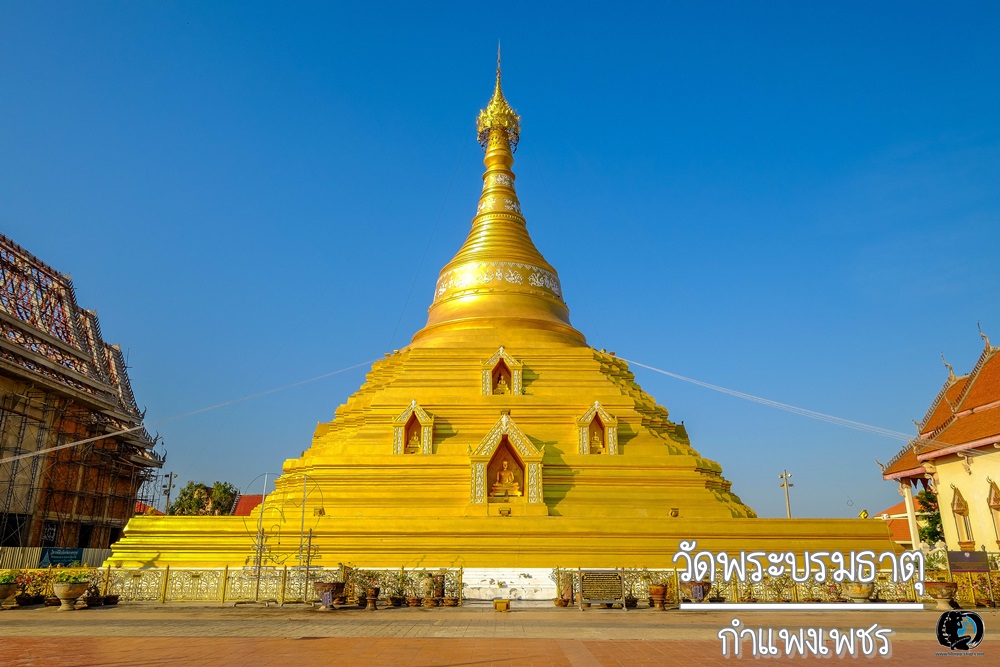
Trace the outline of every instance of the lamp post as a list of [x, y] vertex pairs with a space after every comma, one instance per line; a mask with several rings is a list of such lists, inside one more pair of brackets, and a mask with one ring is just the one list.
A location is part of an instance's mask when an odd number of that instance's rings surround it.
[[172, 482], [178, 477], [177, 473], [171, 472], [164, 475], [164, 483], [162, 487], [162, 492], [166, 494], [166, 499], [164, 511], [165, 514], [169, 514], [171, 491], [176, 485]]
[[795, 485], [789, 482], [792, 475], [786, 471], [788, 470], [783, 470], [783, 474], [779, 475], [779, 479], [781, 479], [780, 487], [783, 488], [785, 493], [786, 509], [787, 518], [791, 518], [789, 494], [789, 488]]

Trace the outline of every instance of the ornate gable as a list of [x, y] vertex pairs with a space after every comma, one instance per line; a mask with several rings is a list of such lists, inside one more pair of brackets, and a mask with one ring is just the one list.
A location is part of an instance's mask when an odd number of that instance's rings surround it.
[[957, 515], [968, 515], [968, 505], [961, 493], [957, 488], [952, 485], [953, 491], [953, 497], [951, 505], [952, 512]]
[[408, 442], [406, 436], [407, 426], [411, 421], [413, 417], [419, 425], [419, 444], [418, 453], [427, 454], [433, 453], [433, 437], [434, 417], [430, 415], [418, 405], [414, 398], [408, 408], [393, 420], [393, 454], [405, 454]]
[[[603, 447], [608, 455], [618, 455], [617, 418], [610, 415], [601, 405], [599, 401], [595, 401], [585, 414], [577, 420], [579, 439], [579, 454], [598, 453], [592, 449], [592, 442], [595, 438], [590, 434], [595, 431], [600, 432]], [[600, 428], [594, 428], [595, 418], [600, 421]]]
[[505, 378], [504, 383], [509, 388], [507, 392], [513, 395], [522, 395], [522, 375], [523, 363], [515, 359], [505, 351], [502, 345], [495, 354], [481, 364], [482, 392], [484, 396], [496, 394], [498, 367], [506, 367], [511, 377], [509, 383]]
[[503, 414], [497, 423], [470, 454], [471, 472], [471, 503], [476, 504], [486, 504], [490, 483], [487, 477], [487, 468], [505, 439], [524, 466], [525, 492], [527, 503], [538, 505], [543, 504], [542, 473], [542, 461], [544, 446], [537, 449], [517, 426], [508, 414]]

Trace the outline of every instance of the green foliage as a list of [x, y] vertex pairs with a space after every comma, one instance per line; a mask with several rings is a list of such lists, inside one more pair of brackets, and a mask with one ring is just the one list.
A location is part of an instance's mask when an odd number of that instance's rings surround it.
[[182, 488], [176, 499], [170, 506], [168, 514], [193, 516], [200, 515], [227, 515], [231, 513], [238, 491], [237, 487], [227, 482], [216, 481], [211, 487], [199, 482], [190, 482]]
[[923, 523], [919, 528], [919, 537], [921, 541], [932, 546], [938, 542], [944, 541], [944, 536], [938, 502], [936, 495], [927, 490], [923, 490], [915, 496], [919, 509], [924, 512]]
[[64, 571], [60, 571], [55, 574], [54, 581], [56, 583], [89, 583], [91, 578], [92, 572], [88, 570], [66, 570]]
[[17, 572], [12, 570], [8, 570], [0, 573], [0, 584], [4, 584], [15, 583], [17, 579]]

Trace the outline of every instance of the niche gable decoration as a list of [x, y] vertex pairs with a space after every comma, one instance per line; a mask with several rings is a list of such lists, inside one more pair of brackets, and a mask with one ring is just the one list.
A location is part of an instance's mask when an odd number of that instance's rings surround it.
[[[618, 437], [617, 418], [609, 414], [601, 405], [598, 400], [577, 421], [579, 440], [579, 454], [602, 453], [613, 455], [618, 455]], [[594, 436], [595, 432], [600, 435], [602, 450], [597, 447]]]
[[[430, 415], [418, 405], [414, 398], [408, 408], [393, 420], [393, 454], [412, 453], [431, 454], [433, 450], [433, 435], [434, 417]], [[414, 448], [410, 446], [414, 433], [417, 433], [418, 446]]]
[[487, 468], [502, 442], [506, 441], [524, 468], [523, 495], [528, 505], [543, 505], [542, 462], [544, 447], [536, 448], [533, 444], [516, 425], [509, 414], [503, 414], [500, 419], [470, 455], [471, 473], [470, 499], [473, 504], [485, 505], [493, 482], [487, 477]]
[[486, 396], [505, 393], [513, 395], [522, 395], [522, 370], [523, 364], [508, 354], [502, 345], [497, 352], [486, 361], [481, 363], [482, 381], [482, 394]]

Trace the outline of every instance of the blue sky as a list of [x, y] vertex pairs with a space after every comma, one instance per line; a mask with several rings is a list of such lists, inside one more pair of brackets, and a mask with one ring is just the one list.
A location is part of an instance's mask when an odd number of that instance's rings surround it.
[[[994, 3], [643, 3], [504, 3], [504, 10], [468, 3], [103, 3], [3, 3], [0, 14], [0, 230], [74, 280], [82, 307], [97, 309], [106, 339], [126, 349], [137, 399], [164, 440], [179, 481], [224, 479], [241, 486], [308, 448], [313, 428], [362, 383], [364, 368], [204, 414], [157, 424], [158, 420], [364, 362], [404, 345], [423, 324], [438, 271], [462, 244], [476, 205], [483, 170], [473, 120], [491, 94], [497, 38], [503, 40], [505, 93], [523, 119], [515, 166], [519, 194], [534, 242], [559, 272], [573, 321], [593, 346], [688, 377], [909, 434], [945, 379], [942, 351], [959, 372], [968, 372], [983, 348], [975, 324], [1000, 341], [996, 248], [1000, 246], [1000, 8]], [[687, 427], [697, 449], [721, 463], [736, 492], [763, 516], [785, 515], [778, 474], [791, 471], [793, 515], [842, 517], [880, 510], [899, 501], [894, 485], [881, 481], [874, 459], [888, 460], [903, 443], [795, 416], [636, 369], [639, 383]]]

